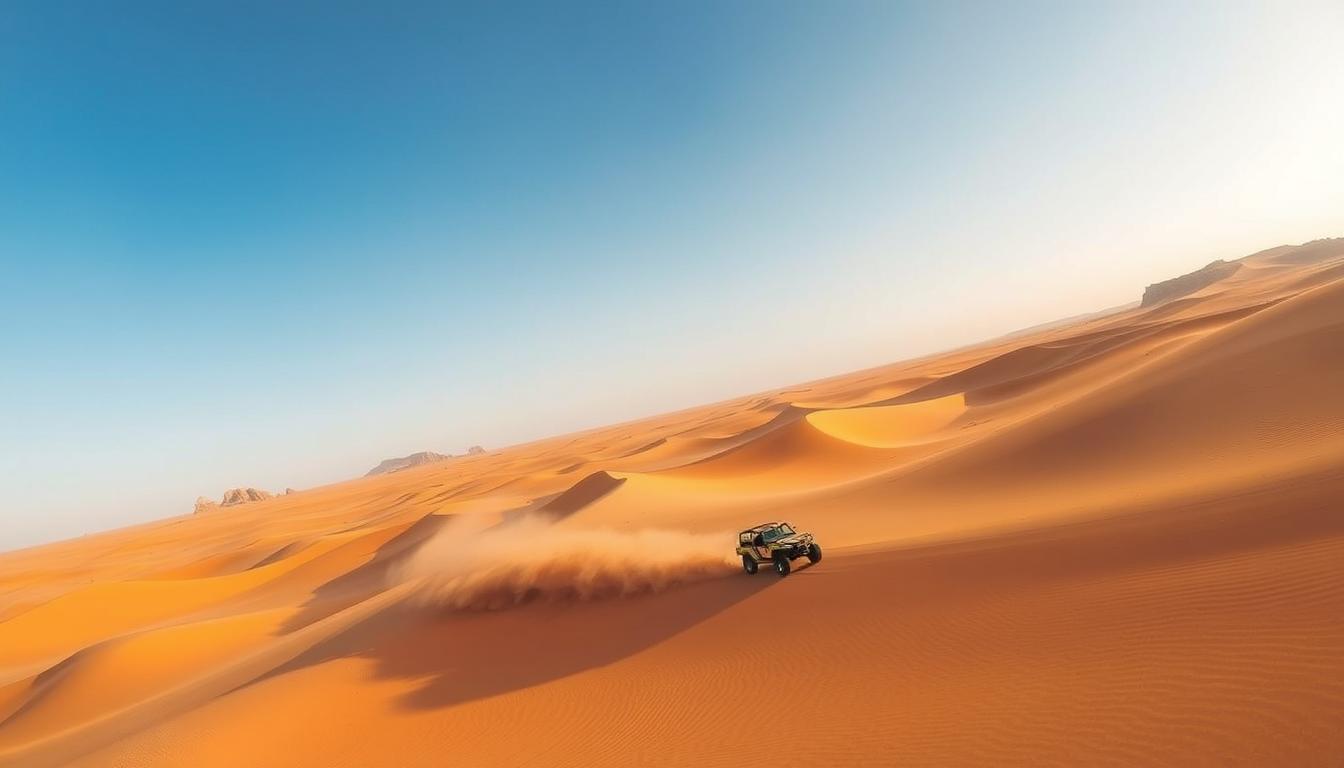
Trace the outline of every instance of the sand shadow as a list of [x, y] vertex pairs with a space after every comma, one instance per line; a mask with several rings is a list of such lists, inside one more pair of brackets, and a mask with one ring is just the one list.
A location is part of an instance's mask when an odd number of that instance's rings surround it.
[[261, 679], [333, 660], [354, 657], [374, 660], [377, 678], [422, 681], [417, 688], [399, 698], [399, 705], [416, 710], [448, 707], [545, 683], [616, 662], [677, 635], [780, 581], [770, 573], [749, 577], [739, 573], [671, 588], [659, 593], [581, 602], [527, 604], [493, 611], [455, 611], [406, 600], [317, 645]]
[[[280, 629], [279, 634], [290, 633], [363, 601], [384, 590], [393, 582], [392, 571], [407, 560], [419, 547], [443, 530], [454, 520], [455, 516], [427, 513], [404, 530], [380, 546], [369, 561], [319, 586], [304, 603], [299, 612], [285, 621]], [[587, 477], [564, 492], [536, 497], [526, 504], [500, 512], [501, 521], [492, 527], [506, 526], [530, 517], [542, 516], [558, 521], [618, 488], [625, 481], [600, 472]]]
[[[375, 660], [377, 677], [422, 680], [422, 684], [400, 702], [410, 709], [446, 707], [539, 684], [615, 662], [685, 631], [780, 581], [771, 571], [751, 577], [726, 569], [724, 576], [671, 587], [661, 592], [581, 602], [534, 602], [498, 610], [454, 610], [422, 602], [413, 594], [325, 640], [264, 675], [257, 681], [339, 658], [358, 657]], [[382, 545], [368, 562], [318, 587], [298, 612], [283, 625], [277, 634], [288, 634], [383, 593], [393, 584], [394, 570], [452, 521], [449, 516], [427, 515]]]
[[386, 589], [391, 581], [391, 571], [406, 560], [417, 549], [451, 522], [453, 516], [430, 514], [425, 515], [379, 547], [371, 559], [359, 566], [317, 587], [298, 612], [283, 623], [278, 634], [288, 634], [365, 600]]

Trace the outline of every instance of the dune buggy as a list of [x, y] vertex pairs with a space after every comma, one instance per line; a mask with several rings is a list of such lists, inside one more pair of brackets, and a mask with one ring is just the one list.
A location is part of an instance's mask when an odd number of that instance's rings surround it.
[[795, 531], [789, 523], [777, 521], [762, 524], [740, 532], [736, 552], [741, 556], [744, 570], [748, 574], [755, 574], [762, 563], [769, 563], [781, 577], [789, 574], [791, 568], [791, 561], [805, 556], [812, 564], [822, 559], [822, 552], [811, 533]]

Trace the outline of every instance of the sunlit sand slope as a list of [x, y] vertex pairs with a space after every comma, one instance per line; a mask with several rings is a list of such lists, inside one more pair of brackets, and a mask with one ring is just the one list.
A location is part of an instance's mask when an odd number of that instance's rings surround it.
[[[0, 766], [739, 765], [778, 759], [812, 765], [1338, 765], [1344, 750], [1344, 240], [1255, 253], [1224, 279], [1156, 306], [1112, 312], [930, 357], [648, 419], [0, 556]], [[826, 558], [787, 577], [745, 576], [732, 560], [734, 530], [781, 517], [817, 533]]]

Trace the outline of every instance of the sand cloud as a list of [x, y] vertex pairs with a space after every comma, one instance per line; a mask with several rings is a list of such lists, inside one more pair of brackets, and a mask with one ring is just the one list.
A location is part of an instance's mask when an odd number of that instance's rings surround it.
[[586, 529], [557, 526], [545, 518], [535, 517], [484, 530], [473, 530], [463, 523], [451, 524], [429, 541], [393, 577], [399, 581], [422, 581], [416, 599], [456, 609], [495, 609], [530, 601], [588, 600], [660, 591], [671, 586], [731, 574], [736, 566], [732, 534], [695, 534], [665, 530], [617, 531], [609, 529]]

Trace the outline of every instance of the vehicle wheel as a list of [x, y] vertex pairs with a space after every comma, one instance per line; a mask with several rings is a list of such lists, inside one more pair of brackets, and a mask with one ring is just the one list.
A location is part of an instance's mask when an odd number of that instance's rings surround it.
[[791, 564], [788, 558], [784, 556], [776, 556], [774, 560], [774, 567], [779, 576], [787, 576], [790, 572], [791, 568]]
[[758, 572], [758, 565], [756, 561], [750, 557], [744, 555], [742, 558], [743, 567], [745, 572], [750, 576]]
[[812, 543], [807, 550], [806, 556], [811, 563], [818, 563], [822, 558], [822, 551], [818, 544]]

